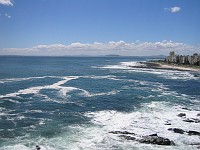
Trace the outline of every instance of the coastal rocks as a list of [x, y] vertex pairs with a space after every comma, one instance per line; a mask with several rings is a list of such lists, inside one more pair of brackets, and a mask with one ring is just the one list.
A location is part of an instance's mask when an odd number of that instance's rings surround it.
[[165, 125], [171, 125], [171, 123], [167, 122], [166, 121]]
[[171, 124], [168, 120], [167, 122], [166, 120], [165, 125], [171, 125]]
[[108, 133], [117, 134], [128, 134], [135, 135], [135, 133], [133, 133], [126, 131], [111, 131]]
[[200, 137], [200, 132], [194, 131], [188, 131], [188, 133], [187, 131], [188, 135], [199, 135]]
[[[125, 131], [112, 131], [108, 133], [116, 134], [120, 134], [120, 136], [118, 136], [127, 140], [137, 141], [141, 143], [151, 144], [162, 145], [175, 145], [174, 142], [166, 138], [160, 137], [156, 134], [149, 135], [145, 136], [141, 136], [139, 137], [141, 138], [137, 138], [132, 135], [136, 135], [137, 134]], [[132, 136], [130, 136], [131, 134]], [[138, 137], [138, 135], [136, 136]]]
[[[191, 115], [189, 113], [190, 109], [186, 108], [181, 108], [185, 110], [184, 111], [182, 110], [175, 114], [177, 119], [183, 123], [183, 122], [187, 122], [182, 125], [187, 125], [186, 127], [184, 126], [180, 128], [181, 127], [176, 126], [176, 122], [175, 122], [169, 118], [166, 119], [162, 124], [166, 126], [162, 129], [168, 131], [164, 131], [164, 132], [168, 132], [167, 134], [174, 136], [176, 134], [177, 137], [187, 137], [193, 139], [199, 138], [200, 134], [200, 131], [191, 128], [187, 128], [188, 124], [189, 126], [191, 125], [189, 124], [197, 126], [194, 123], [200, 123], [200, 113], [198, 112], [196, 112]], [[120, 138], [120, 140], [124, 141], [144, 143], [145, 144], [150, 144], [159, 145], [172, 146], [176, 144], [173, 142], [176, 142], [180, 140], [178, 139], [170, 140], [170, 138], [166, 138], [165, 136], [159, 136], [159, 134], [143, 135], [137, 134], [136, 132], [134, 133], [130, 131], [125, 131], [121, 130], [123, 131], [111, 131], [108, 133], [114, 134]], [[189, 144], [193, 142], [189, 140], [187, 144], [189, 145], [191, 145]], [[192, 117], [190, 119], [190, 116], [194, 116]], [[166, 127], [169, 127], [166, 129], [165, 127]], [[195, 146], [194, 146], [195, 148], [197, 147]], [[196, 146], [198, 146], [200, 147], [199, 145]]]
[[[184, 113], [180, 113], [176, 116], [184, 118], [183, 122], [184, 120], [184, 122], [193, 123], [200, 123], [200, 119], [194, 118], [186, 118], [186, 114]], [[197, 116], [198, 118], [200, 115], [200, 113], [198, 113]], [[185, 109], [187, 108], [183, 108], [181, 109]], [[188, 108], [187, 110], [189, 110]]]
[[183, 120], [184, 122], [195, 123], [200, 123], [200, 119], [193, 118], [189, 119], [190, 118]]
[[160, 137], [156, 135], [151, 135], [147, 136], [143, 136], [142, 139], [138, 140], [140, 143], [152, 144], [161, 145], [175, 145], [174, 142], [166, 138]]
[[40, 150], [41, 149], [40, 146], [36, 145], [36, 150]]
[[182, 107], [182, 109], [190, 111], [192, 110], [186, 107]]
[[123, 135], [118, 136], [127, 140], [136, 140], [136, 138], [131, 136]]
[[181, 113], [176, 116], [180, 117], [186, 117], [186, 114], [185, 113]]
[[188, 130], [190, 131], [186, 131], [182, 129], [176, 128], [170, 128], [167, 130], [172, 131], [175, 133], [183, 134], [186, 133], [189, 135], [199, 135], [200, 137], [200, 132], [194, 131]]
[[170, 128], [167, 130], [172, 131], [175, 133], [184, 134], [185, 131], [181, 129], [177, 128]]

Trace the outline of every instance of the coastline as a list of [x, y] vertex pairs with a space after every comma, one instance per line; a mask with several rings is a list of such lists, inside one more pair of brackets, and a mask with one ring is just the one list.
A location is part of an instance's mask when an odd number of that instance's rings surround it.
[[159, 65], [158, 66], [158, 70], [159, 68], [164, 69], [176, 70], [183, 71], [189, 71], [200, 72], [200, 68], [194, 68], [186, 66], [181, 66], [174, 64], [170, 64], [155, 62], [149, 62], [151, 63]]
[[128, 67], [139, 68], [146, 68], [157, 69], [170, 70], [185, 71], [190, 71], [200, 73], [200, 68], [194, 68], [187, 66], [181, 66], [174, 64], [168, 64], [161, 62], [154, 62], [148, 61], [146, 62], [138, 62], [142, 65], [136, 66], [130, 66]]

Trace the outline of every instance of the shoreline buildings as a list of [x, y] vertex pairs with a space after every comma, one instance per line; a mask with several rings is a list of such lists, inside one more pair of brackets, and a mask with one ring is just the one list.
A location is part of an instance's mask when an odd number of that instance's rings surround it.
[[193, 65], [200, 66], [200, 54], [198, 54], [196, 53], [190, 56], [191, 55], [176, 55], [174, 51], [173, 51], [171, 52], [170, 53], [168, 57], [167, 55], [167, 59], [166, 57], [165, 62], [170, 63], [182, 64], [189, 65]]

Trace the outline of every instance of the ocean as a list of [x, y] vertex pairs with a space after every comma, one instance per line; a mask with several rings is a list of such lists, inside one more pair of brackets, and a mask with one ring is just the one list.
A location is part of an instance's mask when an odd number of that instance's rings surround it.
[[[145, 68], [134, 68], [131, 66], [137, 66], [139, 61], [149, 61], [152, 57], [33, 57], [11, 56], [0, 56], [0, 150], [36, 150], [37, 145], [43, 150], [147, 150], [184, 150], [196, 149], [200, 144], [200, 135], [190, 135], [188, 131], [195, 131], [200, 132], [200, 124], [198, 121], [200, 117], [200, 79], [197, 73], [188, 71], [164, 70]], [[161, 137], [167, 138], [175, 143], [175, 146], [169, 146], [141, 143], [136, 140], [128, 140], [117, 134], [112, 134], [113, 131], [127, 131], [135, 134], [139, 137], [155, 134]], [[178, 128], [184, 130], [183, 134], [178, 133], [168, 130], [170, 128]], [[185, 114], [182, 117], [178, 116], [181, 112]]]

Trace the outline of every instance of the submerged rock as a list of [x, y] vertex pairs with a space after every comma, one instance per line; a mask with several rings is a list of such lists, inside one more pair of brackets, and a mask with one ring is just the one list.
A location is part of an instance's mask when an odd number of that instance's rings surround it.
[[181, 113], [176, 116], [182, 117], [185, 117], [187, 115], [185, 113]]
[[189, 119], [182, 120], [185, 122], [194, 123], [200, 123], [200, 120], [195, 118], [190, 118], [192, 119], [187, 118]]
[[111, 131], [108, 133], [117, 134], [128, 134], [135, 135], [135, 133], [133, 133], [126, 131]]
[[200, 137], [200, 132], [194, 131], [188, 131], [188, 133], [187, 131], [188, 135], [199, 135]]
[[167, 130], [172, 131], [175, 133], [185, 134], [184, 133], [185, 131], [181, 129], [177, 128], [170, 128]]
[[36, 150], [40, 150], [41, 149], [37, 144], [36, 146]]
[[[116, 134], [120, 134], [119, 138], [120, 137], [121, 137], [127, 140], [137, 141], [141, 143], [151, 144], [164, 145], [175, 145], [174, 142], [166, 138], [160, 137], [156, 134], [153, 134], [145, 136], [141, 136], [137, 135], [134, 133], [133, 133], [126, 131], [112, 131], [108, 133]], [[142, 138], [138, 138], [138, 136], [140, 137]], [[133, 136], [130, 136], [131, 135]], [[134, 136], [136, 137], [133, 137]]]
[[191, 109], [184, 107], [181, 108], [185, 110], [191, 111]]
[[165, 125], [171, 125], [171, 123], [170, 122], [166, 122]]
[[152, 144], [163, 145], [175, 145], [174, 142], [166, 138], [160, 137], [156, 135], [156, 136], [151, 135], [149, 136], [143, 136], [142, 139], [138, 140], [140, 143]]
[[156, 134], [150, 134], [152, 135], [147, 135], [150, 136], [159, 136]]
[[192, 130], [187, 131], [177, 128], [170, 128], [167, 130], [172, 131], [175, 133], [183, 134], [186, 133], [189, 135], [199, 135], [200, 137], [200, 132], [196, 131], [190, 131]]
[[136, 138], [131, 136], [123, 135], [118, 136], [121, 137], [127, 140], [136, 140]]

